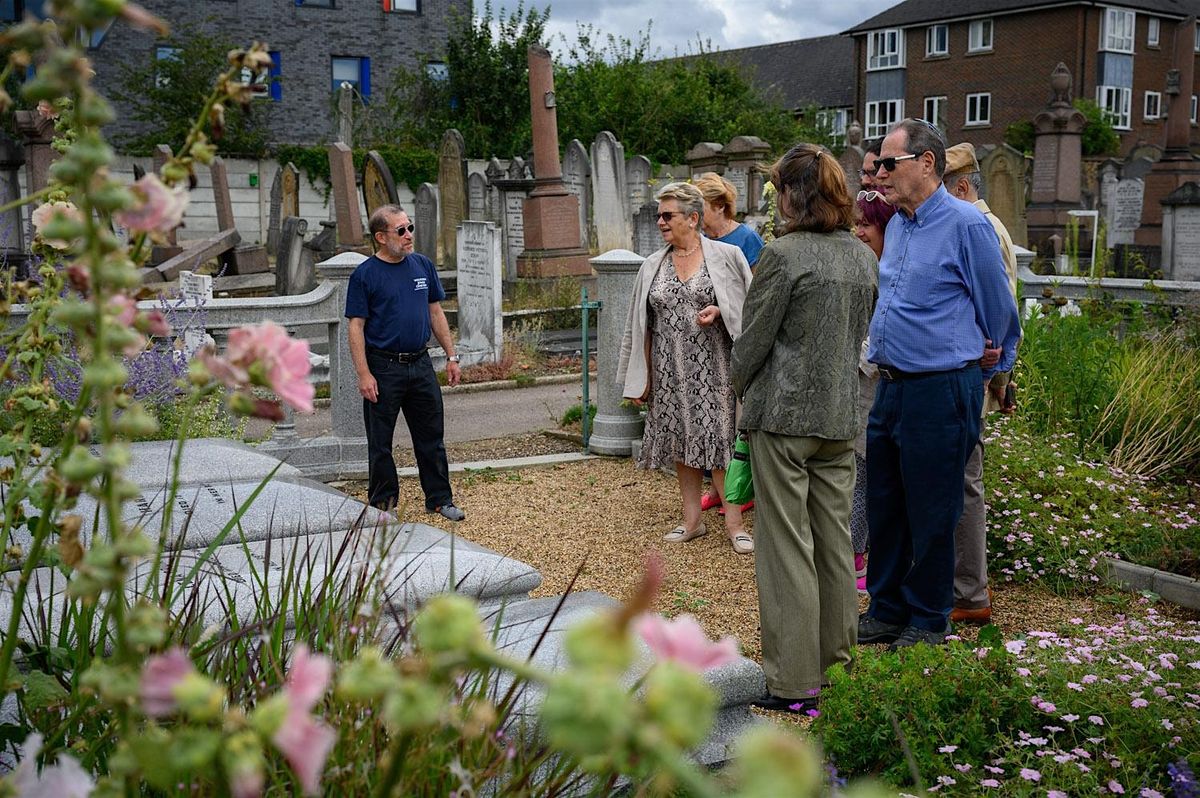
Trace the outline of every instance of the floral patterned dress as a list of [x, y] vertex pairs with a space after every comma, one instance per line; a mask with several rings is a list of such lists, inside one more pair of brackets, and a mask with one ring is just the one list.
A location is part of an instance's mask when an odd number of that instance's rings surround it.
[[672, 259], [666, 256], [660, 265], [649, 294], [650, 364], [651, 392], [642, 447], [638, 465], [643, 468], [667, 468], [679, 463], [698, 469], [725, 469], [731, 459], [735, 430], [735, 401], [730, 372], [732, 340], [720, 316], [710, 327], [701, 326], [695, 318], [704, 307], [716, 304], [715, 291], [706, 263], [685, 283], [678, 278]]

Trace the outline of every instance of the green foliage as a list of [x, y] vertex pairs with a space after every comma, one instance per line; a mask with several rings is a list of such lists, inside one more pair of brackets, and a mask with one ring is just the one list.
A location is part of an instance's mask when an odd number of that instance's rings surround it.
[[[563, 414], [559, 422], [559, 427], [566, 427], [571, 425], [580, 423], [582, 416], [582, 406], [578, 403], [567, 408]], [[589, 418], [594, 420], [597, 410], [596, 404], [589, 404]]]
[[[147, 132], [121, 138], [117, 143], [127, 154], [150, 155], [157, 144], [168, 144], [174, 153], [179, 151], [211, 91], [212, 83], [218, 75], [229, 68], [227, 54], [239, 45], [211, 35], [196, 27], [181, 27], [157, 45], [178, 48], [178, 58], [155, 59], [153, 49], [122, 63], [119, 87], [112, 92], [115, 98], [127, 104], [132, 120], [139, 123]], [[229, 102], [225, 103], [223, 136], [214, 130], [211, 136], [226, 154], [260, 158], [266, 154], [270, 134], [264, 122], [265, 110], [258, 105], [261, 101], [253, 100], [244, 106]]]
[[[415, 191], [423, 182], [437, 182], [438, 162], [436, 153], [426, 148], [385, 145], [353, 149], [354, 168], [360, 173], [369, 150], [377, 151], [388, 166], [393, 178], [397, 184], [406, 184]], [[321, 146], [278, 145], [273, 148], [273, 155], [282, 166], [290, 162], [306, 175], [315, 190], [323, 190], [327, 198], [331, 188], [331, 174], [327, 149]]]
[[149, 408], [157, 418], [159, 431], [146, 439], [161, 440], [175, 440], [220, 437], [242, 440], [247, 420], [235, 417], [227, 410], [225, 392], [221, 391], [203, 397], [190, 409], [188, 403], [179, 401], [167, 401]]
[[1085, 157], [1118, 154], [1120, 147], [1120, 139], [1113, 126], [1112, 115], [1107, 113], [1093, 101], [1085, 98], [1077, 98], [1072, 105], [1085, 115], [1086, 120], [1082, 135], [1082, 153]]
[[1007, 126], [1004, 133], [1004, 142], [1027, 155], [1033, 155], [1035, 139], [1035, 131], [1032, 121], [1022, 120]]

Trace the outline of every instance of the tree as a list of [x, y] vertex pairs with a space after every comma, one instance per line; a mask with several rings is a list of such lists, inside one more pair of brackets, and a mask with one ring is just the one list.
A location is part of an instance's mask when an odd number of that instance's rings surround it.
[[[119, 136], [116, 141], [123, 151], [136, 155], [150, 155], [157, 144], [167, 144], [176, 152], [184, 142], [188, 132], [203, 107], [213, 79], [228, 68], [228, 53], [239, 45], [217, 39], [196, 28], [185, 27], [173, 32], [170, 38], [159, 45], [149, 64], [124, 64], [118, 87], [112, 95], [128, 108], [130, 116], [147, 132], [134, 135]], [[270, 138], [261, 113], [253, 101], [243, 108], [233, 104], [225, 109], [223, 131], [209, 133], [224, 153], [261, 158], [266, 153]]]
[[1120, 139], [1113, 126], [1113, 116], [1089, 99], [1077, 98], [1073, 103], [1075, 108], [1084, 114], [1086, 122], [1082, 132], [1082, 155], [1087, 156], [1098, 156], [1118, 153], [1120, 148]]

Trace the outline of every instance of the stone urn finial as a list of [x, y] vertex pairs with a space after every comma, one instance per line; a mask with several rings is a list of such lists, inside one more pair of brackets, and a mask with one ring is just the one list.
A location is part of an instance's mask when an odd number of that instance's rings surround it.
[[1070, 93], [1072, 80], [1071, 75], [1064, 63], [1059, 62], [1051, 74], [1050, 85], [1053, 92], [1053, 99], [1052, 104], [1057, 105], [1071, 105]]
[[858, 120], [852, 121], [847, 130], [847, 141], [850, 146], [857, 147], [861, 145], [863, 137], [863, 130]]

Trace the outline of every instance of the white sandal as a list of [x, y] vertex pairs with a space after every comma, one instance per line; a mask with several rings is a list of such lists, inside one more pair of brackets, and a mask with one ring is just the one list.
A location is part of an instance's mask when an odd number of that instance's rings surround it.
[[701, 537], [707, 533], [707, 527], [702, 521], [696, 530], [689, 531], [681, 524], [663, 536], [663, 540], [667, 542], [676, 543], [686, 542]]
[[730, 542], [735, 552], [739, 554], [752, 554], [754, 551], [754, 541], [752, 536], [743, 531], [730, 536]]

